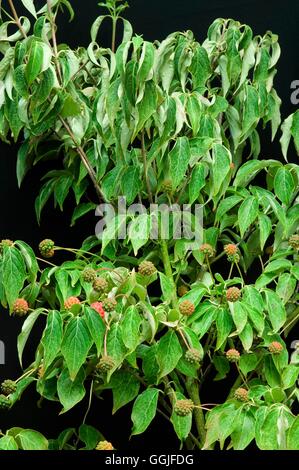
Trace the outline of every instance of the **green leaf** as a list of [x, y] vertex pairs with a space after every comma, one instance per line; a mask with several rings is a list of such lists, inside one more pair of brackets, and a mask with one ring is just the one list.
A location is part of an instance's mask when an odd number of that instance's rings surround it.
[[158, 400], [159, 390], [155, 388], [149, 388], [139, 395], [135, 401], [133, 406], [131, 418], [133, 423], [132, 434], [133, 435], [141, 434], [147, 429], [151, 422], [154, 418], [156, 414], [157, 404]]
[[107, 354], [113, 358], [115, 365], [113, 369], [108, 372], [107, 376], [107, 381], [109, 380], [112, 374], [116, 369], [123, 361], [128, 351], [123, 341], [122, 331], [120, 323], [113, 323], [110, 328], [108, 332], [107, 341]]
[[170, 174], [172, 181], [173, 187], [176, 188], [182, 181], [184, 177], [189, 164], [190, 156], [190, 151], [189, 142], [186, 137], [179, 137], [176, 142], [174, 147], [171, 151], [168, 156], [170, 168]]
[[140, 383], [136, 376], [132, 373], [128, 372], [124, 370], [119, 370], [121, 371], [116, 371], [112, 377], [109, 385], [112, 389], [113, 395], [113, 414], [117, 412], [121, 408], [130, 402], [135, 399], [139, 392]]
[[293, 387], [297, 381], [299, 377], [299, 369], [298, 365], [290, 364], [283, 370], [282, 377], [283, 388], [286, 389]]
[[36, 431], [28, 429], [23, 429], [20, 433], [19, 432], [15, 438], [20, 448], [24, 450], [47, 450], [48, 448], [48, 442], [46, 438], [40, 433]]
[[248, 323], [247, 323], [244, 328], [239, 334], [239, 337], [242, 343], [244, 349], [247, 353], [250, 350], [253, 342], [253, 330], [250, 324]]
[[61, 414], [65, 413], [72, 408], [84, 398], [86, 392], [84, 387], [85, 373], [83, 367], [79, 370], [74, 380], [69, 374], [69, 370], [66, 368], [62, 370], [62, 371], [58, 379], [57, 384], [57, 391], [59, 399], [64, 409], [59, 413]]
[[232, 318], [230, 314], [226, 309], [222, 308], [219, 309], [216, 319], [217, 335], [217, 337], [216, 350], [220, 349], [222, 346], [226, 341], [232, 329], [233, 325], [233, 323]]
[[240, 196], [234, 195], [236, 196], [231, 196], [225, 199], [220, 202], [216, 213], [216, 219], [217, 221], [221, 221], [226, 214], [234, 207], [240, 202], [244, 199]]
[[159, 366], [156, 359], [156, 352], [157, 346], [158, 345], [154, 344], [153, 345], [147, 348], [145, 353], [142, 359], [142, 369], [147, 383], [151, 385], [156, 383], [159, 371]]
[[290, 299], [294, 293], [297, 283], [296, 279], [290, 274], [288, 273], [284, 273], [279, 276], [278, 281], [276, 288], [276, 292], [281, 299], [284, 305], [285, 304], [286, 304]]
[[240, 333], [244, 328], [247, 322], [247, 312], [245, 308], [242, 303], [242, 302], [238, 301], [233, 303], [229, 301], [229, 306], [233, 320], [237, 329], [237, 333]]
[[12, 436], [5, 435], [1, 438], [0, 439], [0, 450], [18, 450], [18, 446], [15, 440]]
[[294, 421], [294, 418], [289, 410], [283, 405], [277, 405], [279, 406], [266, 408], [266, 411], [261, 408], [257, 411], [256, 418], [256, 428], [255, 426], [256, 441], [258, 448], [262, 450], [286, 450], [286, 433], [288, 429]]
[[254, 370], [258, 362], [258, 358], [255, 354], [251, 353], [247, 354], [242, 354], [240, 358], [239, 365], [241, 371], [245, 376], [250, 372]]
[[28, 62], [26, 66], [25, 74], [29, 87], [42, 71], [43, 66], [44, 54], [44, 49], [42, 45], [39, 40], [33, 39], [31, 43], [29, 55]]
[[35, 204], [35, 209], [38, 223], [40, 223], [40, 219], [41, 213], [45, 205], [49, 199], [54, 189], [55, 181], [55, 180], [50, 179], [52, 180], [47, 181], [42, 187], [38, 196], [36, 199]]
[[243, 301], [242, 304], [243, 306], [246, 310], [249, 318], [252, 324], [258, 333], [259, 336], [262, 336], [264, 330], [265, 324], [264, 316], [262, 312], [263, 311], [263, 307], [260, 309], [253, 307], [254, 304], [248, 303]]
[[291, 268], [292, 264], [289, 260], [285, 259], [279, 259], [271, 261], [270, 262], [270, 263], [266, 265], [265, 270], [264, 268], [264, 273], [280, 272]]
[[196, 319], [192, 325], [193, 332], [194, 331], [198, 336], [199, 341], [206, 333], [209, 329], [212, 324], [217, 317], [218, 312], [218, 308], [212, 305], [210, 305], [201, 317], [197, 320]]
[[239, 208], [238, 213], [238, 222], [239, 224], [241, 237], [243, 237], [246, 231], [249, 227], [256, 219], [258, 215], [259, 209], [259, 207], [257, 199], [253, 196], [249, 196], [244, 200]]
[[234, 431], [234, 426], [231, 424], [233, 423], [238, 411], [232, 403], [227, 403], [214, 407], [208, 414], [206, 424], [207, 433], [206, 434], [206, 438], [203, 449], [209, 448], [212, 444], [218, 440], [220, 441], [221, 450], [222, 449], [226, 438]]
[[298, 109], [293, 115], [293, 117], [291, 125], [291, 133], [294, 140], [294, 142], [297, 154], [299, 154], [299, 139], [298, 135], [299, 127], [299, 114]]
[[158, 101], [158, 97], [157, 93], [156, 88], [153, 82], [146, 82], [145, 87], [143, 99], [141, 101], [137, 106], [138, 112], [138, 120], [135, 132], [132, 139], [137, 135], [146, 124], [150, 117], [153, 115], [157, 108]]
[[103, 320], [99, 314], [91, 307], [85, 306], [84, 311], [84, 317], [90, 333], [93, 340], [96, 346], [98, 356], [100, 356], [103, 348], [103, 344], [106, 328]]
[[299, 450], [299, 416], [297, 416], [290, 427], [287, 433], [287, 450]]
[[146, 41], [144, 41], [140, 58], [139, 63], [137, 75], [137, 80], [139, 84], [143, 82], [147, 79], [150, 74], [151, 71], [154, 64], [155, 53], [155, 49], [154, 45], [150, 42]]
[[251, 411], [241, 408], [238, 413], [235, 419], [234, 424], [234, 430], [231, 436], [234, 451], [235, 450], [244, 450], [251, 442], [255, 436], [255, 420], [253, 415]]
[[121, 180], [122, 195], [126, 198], [127, 205], [131, 205], [135, 199], [141, 188], [140, 173], [138, 167], [129, 167], [124, 173]]
[[243, 290], [243, 297], [250, 306], [254, 308], [258, 311], [262, 312], [264, 307], [263, 297], [260, 293], [254, 286], [250, 285], [246, 285]]
[[34, 17], [34, 18], [38, 18], [37, 17], [35, 6], [33, 0], [21, 0], [21, 1], [24, 6]]
[[74, 380], [80, 368], [85, 361], [88, 353], [92, 345], [92, 341], [90, 333], [88, 327], [84, 318], [80, 317], [75, 317], [70, 320], [65, 330], [61, 347], [61, 351], [65, 359], [69, 372], [71, 380]]
[[193, 169], [190, 180], [189, 187], [189, 204], [193, 204], [198, 198], [200, 194], [201, 189], [205, 186], [205, 166], [201, 163], [197, 163]]
[[126, 311], [123, 317], [121, 325], [122, 333], [122, 338], [125, 345], [130, 351], [134, 351], [140, 342], [141, 341], [140, 330], [142, 320], [137, 308], [132, 304]]
[[44, 350], [44, 366], [46, 370], [49, 366], [56, 357], [60, 350], [63, 334], [63, 324], [60, 312], [54, 310], [49, 312], [47, 319], [47, 324], [43, 336], [41, 343], [42, 343]]
[[212, 71], [208, 54], [205, 48], [200, 46], [197, 46], [193, 55], [191, 64], [190, 69], [192, 76], [192, 81], [194, 89], [198, 89], [199, 93], [203, 91], [205, 84], [207, 80], [210, 76]]
[[213, 154], [212, 175], [213, 179], [212, 186], [212, 197], [218, 194], [220, 190], [222, 184], [230, 170], [231, 156], [229, 151], [224, 146], [219, 144], [215, 144], [213, 148]]
[[295, 188], [295, 184], [290, 170], [284, 167], [278, 169], [275, 175], [274, 182], [274, 187], [275, 193], [282, 203], [286, 205], [289, 205], [293, 195]]
[[18, 240], [14, 243], [19, 249], [24, 260], [27, 270], [28, 274], [28, 280], [32, 283], [36, 281], [37, 275], [39, 268], [34, 251], [32, 249], [28, 244], [22, 241]]
[[278, 332], [281, 327], [285, 324], [286, 318], [286, 312], [282, 302], [278, 295], [271, 290], [267, 289], [265, 291], [265, 296], [268, 314], [274, 332]]
[[84, 443], [86, 447], [82, 449], [84, 450], [93, 450], [101, 439], [102, 437], [100, 432], [92, 426], [84, 424], [82, 424], [79, 429], [79, 435], [80, 441], [84, 442]]
[[29, 151], [29, 142], [25, 141], [20, 147], [18, 151], [17, 158], [17, 165], [16, 170], [17, 174], [18, 186], [20, 187], [23, 180], [29, 169], [31, 168], [32, 164], [32, 156]]
[[245, 136], [252, 126], [257, 124], [260, 115], [259, 110], [259, 102], [258, 104], [259, 99], [258, 94], [255, 88], [250, 85], [246, 85], [245, 90], [245, 99], [243, 111], [242, 132], [243, 136]]
[[134, 253], [136, 256], [139, 249], [146, 244], [148, 240], [150, 235], [151, 225], [151, 217], [147, 214], [141, 214], [137, 217], [130, 223], [128, 231], [128, 235], [133, 247]]
[[182, 348], [179, 341], [175, 331], [170, 329], [158, 342], [156, 357], [159, 365], [159, 379], [170, 373], [176, 366], [178, 362], [182, 355]]
[[39, 77], [39, 81], [37, 85], [34, 93], [31, 99], [32, 104], [36, 106], [43, 104], [50, 96], [50, 94], [54, 86], [55, 82], [55, 75], [52, 67], [49, 67], [48, 69], [41, 73]]
[[165, 302], [166, 301], [170, 302], [173, 297], [174, 293], [174, 286], [172, 280], [164, 274], [160, 272], [159, 271], [159, 275], [162, 293], [162, 298]]
[[[177, 415], [173, 410], [171, 418], [171, 421], [173, 425], [175, 431], [180, 441], [184, 441], [188, 436], [191, 430], [192, 424], [192, 413], [190, 413], [186, 416], [182, 417]], [[175, 393], [176, 399], [177, 400], [187, 399], [186, 398], [182, 393], [178, 392]]]
[[193, 133], [193, 137], [195, 137], [198, 133], [200, 126], [202, 107], [200, 100], [196, 94], [192, 94], [188, 96], [187, 105], [187, 111], [191, 125], [191, 126]]
[[36, 321], [39, 316], [43, 311], [42, 307], [30, 313], [28, 317], [26, 319], [22, 326], [22, 330], [18, 337], [17, 343], [18, 355], [19, 360], [21, 365], [22, 365], [22, 358], [23, 352], [29, 336], [34, 325]]
[[291, 114], [283, 123], [281, 127], [282, 127], [282, 135], [280, 139], [280, 142], [282, 150], [283, 155], [286, 161], [287, 161], [287, 155], [290, 142], [291, 138], [291, 129], [293, 124], [293, 120], [294, 114]]
[[23, 64], [19, 66], [14, 70], [13, 80], [14, 78], [14, 85], [17, 92], [20, 96], [26, 99], [28, 99], [29, 95], [29, 92], [25, 74], [26, 65]]
[[97, 205], [91, 202], [87, 202], [89, 203], [83, 203], [77, 206], [74, 211], [72, 216], [71, 225], [72, 226], [74, 226], [76, 221], [80, 218], [85, 215], [89, 212], [96, 209]]
[[4, 250], [2, 264], [2, 280], [3, 286], [5, 293], [6, 298], [11, 309], [15, 300], [18, 298], [20, 292], [23, 287], [26, 278], [25, 265], [22, 256], [19, 251], [16, 247], [9, 247]]
[[264, 214], [260, 214], [258, 217], [258, 222], [260, 238], [260, 242], [261, 250], [263, 250], [266, 242], [270, 235], [272, 230], [272, 224], [271, 220], [268, 216]]

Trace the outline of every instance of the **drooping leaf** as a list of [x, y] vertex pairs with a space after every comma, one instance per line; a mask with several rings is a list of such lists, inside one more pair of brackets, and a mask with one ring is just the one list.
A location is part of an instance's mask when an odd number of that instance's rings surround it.
[[157, 405], [158, 401], [159, 390], [155, 388], [149, 388], [138, 396], [134, 403], [131, 417], [133, 424], [132, 435], [142, 434], [148, 427], [154, 418], [156, 414]]
[[86, 359], [87, 355], [92, 344], [92, 340], [85, 318], [77, 316], [71, 319], [68, 324], [65, 330], [63, 338], [61, 347], [61, 351], [65, 359], [69, 372], [71, 380], [74, 380], [80, 368]]

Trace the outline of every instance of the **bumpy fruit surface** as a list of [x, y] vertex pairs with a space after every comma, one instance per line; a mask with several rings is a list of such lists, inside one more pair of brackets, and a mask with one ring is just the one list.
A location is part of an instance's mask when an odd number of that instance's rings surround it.
[[201, 252], [208, 257], [213, 257], [214, 255], [214, 251], [213, 247], [209, 244], [205, 243], [206, 244], [202, 244], [200, 248], [200, 252]]
[[93, 288], [97, 293], [101, 294], [107, 291], [108, 289], [108, 283], [105, 278], [99, 277], [95, 279], [93, 283]]
[[101, 441], [97, 444], [96, 449], [96, 450], [103, 451], [105, 451], [114, 450], [113, 446], [110, 442], [106, 441]]
[[0, 397], [0, 410], [8, 410], [10, 407], [10, 403], [11, 405], [10, 401], [5, 395], [1, 394]]
[[18, 316], [23, 316], [27, 314], [29, 309], [29, 307], [28, 303], [25, 299], [21, 298], [20, 298], [16, 300], [13, 305], [13, 313]]
[[280, 354], [283, 350], [284, 349], [282, 344], [276, 341], [270, 343], [268, 347], [269, 352], [272, 354]]
[[229, 244], [224, 246], [224, 252], [226, 253], [228, 261], [233, 262], [239, 262], [240, 258], [237, 245], [233, 244]]
[[180, 285], [178, 288], [178, 294], [181, 298], [182, 297], [189, 291], [188, 287], [184, 285]]
[[138, 272], [143, 276], [150, 276], [156, 272], [156, 268], [152, 262], [150, 261], [145, 261], [141, 262], [138, 268]]
[[6, 381], [5, 379], [1, 385], [1, 389], [2, 393], [6, 396], [11, 394], [15, 392], [17, 388], [17, 386], [15, 382], [11, 380], [7, 379]]
[[174, 412], [179, 416], [183, 417], [188, 415], [192, 412], [194, 408], [194, 404], [192, 400], [187, 399], [183, 399], [181, 400], [177, 400], [174, 406]]
[[240, 357], [240, 353], [235, 349], [231, 349], [226, 352], [226, 358], [227, 358], [229, 362], [233, 362], [234, 363], [239, 361]]
[[92, 268], [88, 268], [88, 267], [84, 269], [82, 273], [82, 280], [85, 282], [93, 282], [96, 278], [96, 271]]
[[182, 315], [187, 316], [188, 316], [194, 313], [195, 309], [194, 305], [191, 301], [187, 300], [183, 300], [185, 301], [180, 302], [179, 306], [179, 310]]
[[109, 312], [107, 313], [114, 311], [117, 305], [117, 301], [113, 298], [107, 298], [102, 301], [102, 306], [105, 312]]
[[66, 310], [70, 310], [74, 305], [79, 304], [80, 304], [80, 300], [76, 297], [72, 296], [65, 300], [64, 305], [64, 306]]
[[241, 295], [241, 292], [239, 288], [235, 287], [230, 287], [232, 288], [227, 289], [226, 293], [226, 297], [227, 301], [231, 302], [235, 302], [239, 300]]
[[192, 349], [186, 351], [185, 356], [186, 361], [191, 364], [197, 364], [200, 362], [201, 358], [201, 354], [199, 350], [194, 348], [190, 348]]
[[161, 186], [161, 190], [162, 192], [171, 193], [173, 189], [173, 187], [172, 180], [170, 179], [165, 179], [162, 184]]
[[12, 241], [8, 239], [3, 239], [0, 243], [0, 255], [2, 252], [4, 247], [9, 247], [13, 246], [13, 241]]
[[297, 250], [299, 250], [299, 234], [295, 234], [290, 237], [288, 242], [291, 247]]
[[54, 250], [55, 242], [50, 239], [46, 239], [42, 241], [41, 241], [39, 245], [39, 250], [41, 254], [44, 258], [50, 258], [54, 256]]
[[91, 308], [93, 308], [103, 319], [105, 315], [105, 311], [104, 310], [101, 302], [95, 302], [91, 304]]
[[234, 398], [238, 400], [238, 401], [247, 402], [248, 400], [248, 390], [247, 390], [243, 388], [239, 388], [235, 390], [234, 394]]
[[107, 355], [102, 357], [96, 367], [100, 372], [108, 372], [113, 368], [115, 364], [114, 360], [111, 356], [107, 356]]

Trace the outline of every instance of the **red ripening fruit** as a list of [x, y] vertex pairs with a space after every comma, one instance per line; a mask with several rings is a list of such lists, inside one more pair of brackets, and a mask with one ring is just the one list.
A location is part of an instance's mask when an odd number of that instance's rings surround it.
[[284, 349], [282, 344], [277, 341], [273, 341], [275, 342], [270, 343], [268, 347], [268, 349], [271, 354], [280, 354], [283, 350]]
[[230, 243], [232, 244], [228, 244], [224, 246], [224, 250], [226, 254], [226, 255], [230, 256], [235, 255], [238, 251], [238, 249], [237, 245]]
[[234, 394], [234, 398], [238, 400], [238, 401], [247, 402], [248, 400], [248, 390], [245, 390], [247, 389], [241, 387], [241, 388], [236, 389]]
[[200, 246], [200, 252], [201, 252], [208, 257], [213, 257], [214, 255], [214, 251], [213, 247], [209, 244], [207, 243], [205, 243]]
[[99, 313], [102, 318], [104, 318], [105, 314], [105, 311], [104, 310], [101, 302], [95, 302], [91, 304], [91, 308], [92, 308], [98, 313]]
[[288, 241], [289, 245], [293, 248], [297, 250], [299, 250], [299, 234], [295, 234], [291, 236]]
[[195, 306], [194, 305], [191, 301], [187, 300], [183, 300], [179, 305], [179, 310], [182, 315], [189, 316], [193, 314], [195, 310]]
[[227, 358], [229, 362], [236, 362], [238, 361], [240, 357], [240, 353], [235, 349], [231, 349], [226, 352], [226, 358]]
[[16, 315], [21, 316], [27, 315], [29, 308], [28, 302], [25, 299], [21, 298], [18, 299], [17, 298], [13, 305], [13, 311]]
[[76, 297], [72, 296], [65, 300], [64, 305], [64, 306], [66, 310], [70, 310], [73, 306], [73, 305], [80, 304], [80, 300]]
[[235, 302], [238, 301], [241, 295], [241, 292], [239, 288], [235, 287], [230, 287], [232, 288], [227, 289], [226, 293], [226, 297], [227, 301], [231, 302]]

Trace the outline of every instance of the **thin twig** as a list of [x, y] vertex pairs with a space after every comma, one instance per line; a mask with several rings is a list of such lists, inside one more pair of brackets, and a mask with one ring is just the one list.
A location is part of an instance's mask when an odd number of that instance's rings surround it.
[[51, 26], [51, 30], [53, 47], [55, 59], [55, 63], [60, 84], [62, 84], [63, 80], [62, 79], [62, 75], [60, 66], [58, 58], [58, 52], [56, 35], [55, 24], [55, 18], [53, 14], [52, 15], [51, 4], [51, 0], [47, 0], [48, 13]]
[[15, 21], [20, 31], [24, 38], [27, 38], [27, 35], [22, 26], [19, 18], [15, 8], [14, 5], [13, 0], [8, 0], [9, 5], [13, 15]]

